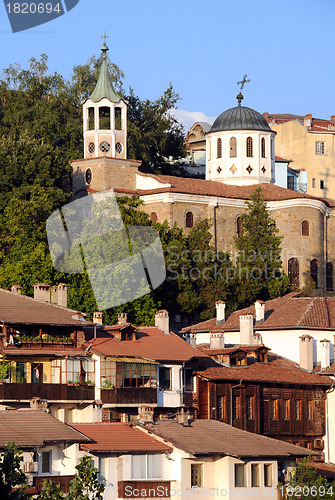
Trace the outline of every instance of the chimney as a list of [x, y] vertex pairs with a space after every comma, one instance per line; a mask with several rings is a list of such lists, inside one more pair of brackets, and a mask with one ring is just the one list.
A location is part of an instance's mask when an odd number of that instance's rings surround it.
[[264, 119], [268, 121], [269, 119], [269, 113], [268, 112], [264, 112], [263, 115], [263, 117], [266, 118]]
[[34, 284], [34, 299], [40, 300], [43, 301], [50, 302], [50, 285], [43, 283], [36, 283], [38, 284]]
[[30, 400], [30, 409], [34, 410], [38, 410], [48, 412], [48, 404], [47, 400], [39, 398], [40, 397], [35, 397]]
[[223, 301], [217, 301], [216, 303], [215, 301], [216, 311], [216, 324], [219, 325], [225, 322], [225, 309], [226, 303]]
[[125, 325], [127, 322], [127, 313], [118, 313], [118, 325]]
[[184, 426], [189, 426], [189, 412], [187, 408], [182, 407], [180, 408], [179, 408], [177, 417], [178, 423]]
[[253, 316], [252, 314], [248, 314], [246, 315], [241, 315], [239, 316], [240, 324], [240, 344], [245, 345], [253, 345], [254, 341], [253, 330]]
[[311, 127], [312, 123], [312, 114], [306, 114], [304, 117], [304, 126], [307, 128]]
[[153, 422], [154, 420], [154, 408], [152, 407], [147, 406], [143, 405], [140, 405], [138, 408], [138, 417], [139, 421], [146, 422]]
[[155, 317], [155, 325], [158, 329], [162, 330], [165, 334], [169, 334], [169, 315], [167, 310], [161, 310], [156, 312]]
[[256, 319], [256, 323], [259, 323], [264, 321], [265, 307], [265, 303], [262, 301], [257, 300], [255, 303], [255, 309]]
[[222, 332], [218, 333], [211, 333], [210, 336], [210, 349], [220, 349], [224, 348], [224, 333]]
[[325, 369], [329, 367], [330, 365], [330, 341], [327, 339], [325, 339], [320, 341], [320, 351], [321, 365], [321, 369]]
[[102, 312], [100, 311], [98, 311], [93, 313], [93, 323], [97, 324], [102, 326], [103, 322], [102, 317]]
[[334, 125], [335, 125], [335, 115], [331, 115], [330, 119], [331, 117], [331, 124]]
[[58, 287], [56, 286], [51, 286], [50, 290], [51, 296], [51, 303], [57, 305], [58, 303]]
[[192, 346], [196, 346], [196, 333], [185, 333], [185, 335], [184, 337], [186, 342], [187, 342]]
[[58, 287], [58, 298], [57, 302], [59, 306], [67, 308], [67, 289], [68, 285], [63, 283], [59, 283], [57, 289]]
[[11, 292], [15, 294], [21, 294], [22, 287], [18, 284], [13, 284], [11, 288]]
[[85, 342], [86, 341], [85, 337], [85, 333], [82, 331], [77, 331], [76, 340], [76, 347], [82, 347], [82, 346]]
[[313, 370], [313, 337], [309, 335], [305, 334], [305, 335], [300, 336], [300, 367], [310, 372], [314, 371]]

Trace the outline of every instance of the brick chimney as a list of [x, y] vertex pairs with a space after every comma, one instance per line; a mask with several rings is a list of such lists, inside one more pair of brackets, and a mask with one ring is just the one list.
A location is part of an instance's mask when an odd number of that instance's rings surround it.
[[311, 127], [312, 123], [312, 114], [306, 114], [304, 117], [304, 126], [307, 128]]
[[169, 334], [169, 314], [167, 310], [161, 310], [156, 312], [155, 317], [155, 325], [158, 329], [162, 330], [165, 334]]
[[51, 298], [51, 303], [58, 305], [62, 307], [67, 307], [67, 284], [59, 283], [61, 284], [53, 286], [50, 288]]
[[187, 408], [181, 407], [180, 409], [179, 407], [177, 418], [178, 423], [184, 426], [189, 426], [189, 412]]
[[255, 307], [256, 323], [259, 323], [264, 321], [265, 309], [265, 304], [263, 301], [257, 300], [255, 303]]
[[43, 283], [38, 283], [34, 284], [34, 299], [40, 300], [43, 301], [50, 302], [50, 285]]
[[251, 314], [247, 314], [245, 315], [241, 315], [239, 316], [240, 324], [240, 344], [245, 345], [253, 345], [254, 343], [253, 326], [253, 315]]
[[93, 323], [100, 325], [104, 324], [103, 323], [102, 316], [102, 312], [100, 311], [98, 311], [93, 313]]
[[211, 333], [210, 336], [210, 349], [220, 349], [224, 348], [224, 334], [223, 332], [220, 332], [216, 333]]
[[139, 405], [138, 410], [138, 419], [143, 422], [153, 422], [154, 420], [154, 408], [149, 406], [143, 405]]
[[35, 410], [43, 411], [48, 412], [48, 404], [47, 400], [39, 398], [40, 397], [35, 397], [30, 400], [30, 409]]
[[331, 117], [331, 124], [334, 125], [335, 125], [335, 115], [331, 115], [330, 119]]
[[309, 335], [305, 334], [305, 335], [300, 336], [300, 367], [310, 372], [314, 371], [313, 370], [313, 337]]
[[226, 303], [223, 301], [217, 301], [216, 303], [215, 301], [216, 311], [216, 324], [219, 325], [225, 322], [225, 309]]
[[127, 323], [127, 313], [118, 313], [118, 325], [123, 325]]
[[264, 112], [263, 115], [263, 116], [268, 122], [269, 118], [269, 113], [268, 112]]
[[18, 284], [13, 284], [11, 288], [11, 292], [15, 294], [21, 294], [22, 287]]
[[320, 351], [321, 365], [321, 369], [325, 369], [329, 367], [330, 365], [330, 342], [328, 339], [324, 339], [320, 341]]

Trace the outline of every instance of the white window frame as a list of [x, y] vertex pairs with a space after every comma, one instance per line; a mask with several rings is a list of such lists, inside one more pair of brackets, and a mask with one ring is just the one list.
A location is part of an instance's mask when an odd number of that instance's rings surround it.
[[324, 141], [316, 141], [315, 144], [315, 154], [320, 155], [325, 155], [326, 153], [326, 142]]
[[[40, 452], [40, 474], [43, 475], [51, 475], [52, 473], [52, 450], [44, 450]], [[49, 454], [49, 470], [46, 472], [43, 471], [43, 454]]]
[[[131, 474], [132, 480], [143, 480], [147, 479], [158, 480], [162, 479], [162, 455], [160, 454], [140, 454], [138, 455], [132, 455], [131, 458]], [[134, 457], [142, 457], [142, 460], [146, 461], [145, 462], [145, 477], [135, 477], [136, 475], [134, 469]], [[160, 461], [159, 465], [160, 471], [159, 476], [153, 476], [153, 472], [152, 472], [150, 464], [150, 460], [158, 460]]]

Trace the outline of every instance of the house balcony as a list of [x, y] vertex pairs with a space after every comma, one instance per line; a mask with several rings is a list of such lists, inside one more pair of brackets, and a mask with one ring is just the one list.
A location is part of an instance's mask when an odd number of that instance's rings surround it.
[[129, 481], [118, 481], [118, 498], [169, 498], [170, 496], [171, 485], [171, 481], [153, 480], [133, 480]]
[[59, 476], [34, 476], [33, 484], [37, 491], [40, 493], [42, 489], [43, 482], [46, 481], [51, 481], [55, 483], [56, 484], [60, 484], [62, 493], [68, 493], [69, 491], [69, 485], [70, 481], [75, 477], [72, 475], [61, 476], [57, 475]]
[[103, 403], [120, 405], [139, 404], [157, 404], [157, 389], [152, 387], [143, 387], [141, 388], [125, 388], [103, 389], [101, 391], [101, 399]]
[[24, 400], [28, 401], [35, 397], [36, 397], [50, 401], [94, 401], [95, 397], [95, 386], [58, 384], [44, 383], [4, 383], [0, 385], [0, 401], [7, 402], [24, 401]]

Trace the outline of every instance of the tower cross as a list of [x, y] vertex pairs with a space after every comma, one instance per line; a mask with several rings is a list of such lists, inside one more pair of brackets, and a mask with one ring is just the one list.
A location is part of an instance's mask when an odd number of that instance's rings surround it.
[[246, 79], [247, 75], [245, 74], [242, 81], [237, 82], [238, 85], [241, 85], [240, 89], [242, 90], [244, 86], [244, 84], [250, 82], [250, 79]]
[[106, 42], [106, 39], [110, 37], [107, 35], [106, 36], [106, 31], [105, 31], [103, 36], [100, 37], [105, 40], [103, 41]]

